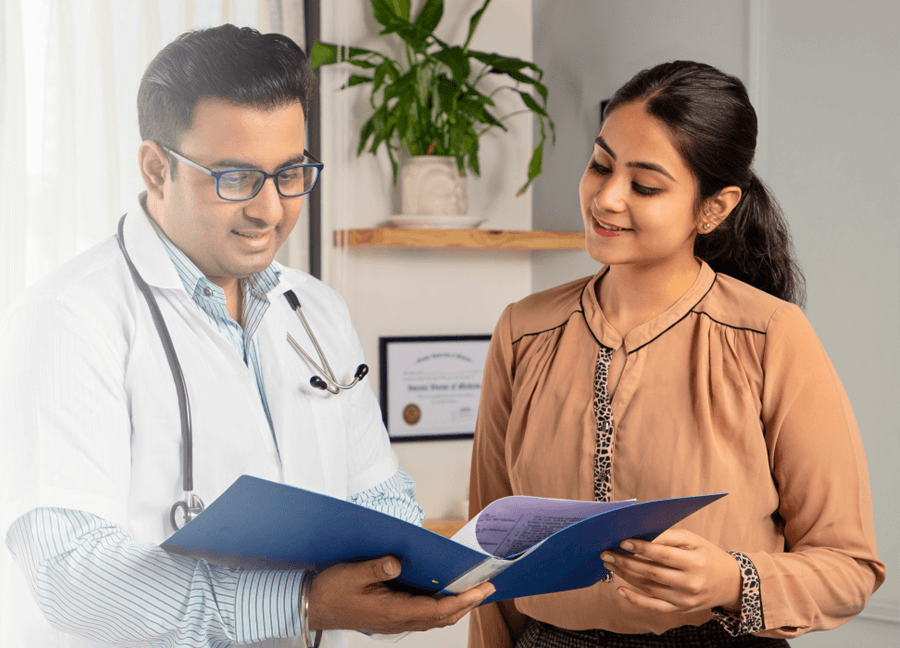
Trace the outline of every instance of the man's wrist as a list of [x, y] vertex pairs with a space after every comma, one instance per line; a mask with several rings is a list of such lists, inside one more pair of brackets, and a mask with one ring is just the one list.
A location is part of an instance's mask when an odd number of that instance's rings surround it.
[[322, 635], [322, 630], [316, 630], [314, 640], [311, 636], [309, 624], [309, 603], [312, 581], [315, 576], [315, 572], [311, 570], [306, 570], [303, 575], [301, 582], [300, 603], [301, 633], [306, 648], [318, 648]]

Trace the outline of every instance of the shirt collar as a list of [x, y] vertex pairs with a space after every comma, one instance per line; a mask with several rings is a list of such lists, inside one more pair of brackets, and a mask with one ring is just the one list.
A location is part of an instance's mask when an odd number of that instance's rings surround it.
[[655, 318], [637, 327], [627, 334], [623, 340], [617, 331], [607, 322], [597, 299], [596, 286], [608, 269], [607, 265], [588, 282], [582, 293], [581, 300], [583, 312], [588, 325], [598, 342], [614, 350], [624, 345], [628, 354], [653, 341], [689, 314], [692, 310], [706, 295], [715, 283], [716, 274], [707, 263], [701, 261], [701, 268], [693, 284], [672, 306]]
[[[148, 218], [164, 247], [188, 295], [194, 297], [201, 291], [208, 289], [218, 294], [222, 292], [220, 288], [212, 283], [181, 249], [177, 247], [152, 218]], [[278, 284], [281, 274], [281, 269], [274, 261], [269, 267], [246, 278], [246, 284], [249, 290], [257, 297], [262, 298]], [[224, 301], [224, 293], [220, 296]]]

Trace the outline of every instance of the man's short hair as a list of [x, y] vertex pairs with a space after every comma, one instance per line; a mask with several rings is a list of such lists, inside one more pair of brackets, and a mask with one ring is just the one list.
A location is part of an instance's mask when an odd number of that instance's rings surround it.
[[262, 34], [255, 29], [228, 24], [184, 33], [158, 53], [143, 75], [138, 94], [138, 117], [141, 140], [151, 140], [165, 147], [177, 149], [182, 135], [191, 128], [195, 106], [200, 99], [213, 98], [238, 105], [271, 110], [299, 101], [305, 116], [313, 84], [312, 75], [307, 57], [301, 48], [289, 38], [280, 34]]

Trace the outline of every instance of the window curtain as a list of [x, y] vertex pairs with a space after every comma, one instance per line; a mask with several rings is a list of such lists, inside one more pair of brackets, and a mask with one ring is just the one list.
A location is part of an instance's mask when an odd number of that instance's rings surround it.
[[[226, 23], [285, 33], [304, 48], [303, 0], [0, 0], [0, 229], [0, 315], [30, 285], [67, 260], [113, 235], [117, 221], [143, 187], [137, 166], [138, 133], [136, 99], [141, 76], [148, 63], [163, 46], [184, 31]], [[278, 260], [306, 271], [307, 262], [305, 214]]]

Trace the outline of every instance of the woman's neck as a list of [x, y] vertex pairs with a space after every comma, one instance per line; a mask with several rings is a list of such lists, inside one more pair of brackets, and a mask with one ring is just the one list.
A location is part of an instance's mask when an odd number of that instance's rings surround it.
[[673, 305], [692, 286], [698, 275], [701, 265], [694, 257], [674, 268], [670, 264], [663, 267], [656, 266], [612, 265], [597, 286], [597, 297], [605, 318], [610, 325], [624, 338], [635, 328], [657, 317]]

